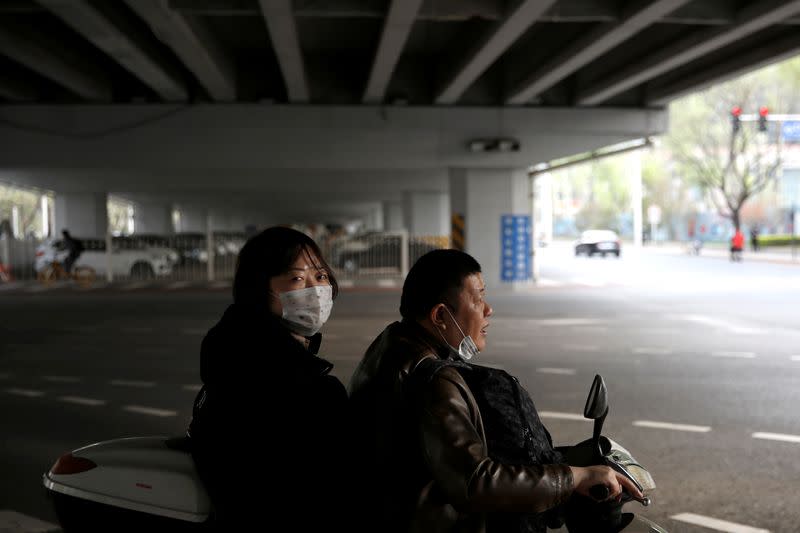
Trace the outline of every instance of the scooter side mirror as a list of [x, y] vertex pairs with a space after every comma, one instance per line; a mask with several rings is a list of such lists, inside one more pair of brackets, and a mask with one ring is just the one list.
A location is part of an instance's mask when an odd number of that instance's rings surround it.
[[608, 412], [607, 391], [603, 378], [598, 373], [595, 377], [591, 387], [584, 410], [584, 417], [588, 419], [597, 420], [606, 416]]
[[584, 417], [590, 419], [594, 419], [593, 436], [593, 441], [598, 459], [603, 456], [603, 451], [600, 444], [600, 437], [605, 419], [608, 412], [607, 391], [604, 381], [598, 373], [594, 379], [591, 387], [584, 410]]

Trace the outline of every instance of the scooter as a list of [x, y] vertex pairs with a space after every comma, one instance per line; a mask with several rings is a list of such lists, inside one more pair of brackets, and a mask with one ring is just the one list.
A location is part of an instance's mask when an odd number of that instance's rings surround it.
[[[145, 530], [179, 532], [210, 531], [214, 529], [213, 508], [191, 456], [191, 440], [187, 437], [133, 437], [92, 444], [62, 455], [42, 478], [52, 500], [60, 523], [65, 533], [75, 532], [140, 531]], [[622, 512], [623, 505], [635, 500], [645, 506], [651, 505], [649, 497], [656, 486], [649, 472], [635, 460], [629, 451], [601, 433], [608, 410], [606, 385], [598, 374], [594, 379], [584, 410], [584, 417], [594, 420], [593, 438], [563, 450], [570, 465], [576, 466], [607, 465], [628, 478], [640, 489], [644, 497], [638, 500], [624, 491], [619, 501], [606, 501], [609, 491], [602, 484], [591, 489], [593, 499], [574, 495], [563, 511], [569, 533], [666, 533], [665, 529], [642, 517]]]
[[637, 462], [631, 453], [620, 444], [609, 438], [602, 435], [602, 428], [609, 410], [606, 385], [600, 375], [596, 375], [592, 384], [584, 410], [584, 417], [594, 421], [593, 434], [592, 438], [562, 450], [569, 464], [575, 466], [606, 465], [629, 479], [643, 494], [642, 498], [637, 498], [624, 490], [619, 500], [608, 501], [609, 491], [605, 485], [597, 485], [590, 489], [591, 499], [576, 494], [569, 500], [564, 511], [564, 518], [569, 533], [615, 533], [623, 531], [627, 533], [668, 533], [664, 528], [643, 517], [623, 512], [623, 505], [635, 501], [646, 507], [651, 505], [650, 496], [656, 488], [655, 482], [647, 469]]

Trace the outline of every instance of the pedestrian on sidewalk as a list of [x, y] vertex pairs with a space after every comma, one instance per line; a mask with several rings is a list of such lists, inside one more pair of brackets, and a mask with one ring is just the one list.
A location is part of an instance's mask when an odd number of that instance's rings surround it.
[[754, 224], [750, 230], [750, 234], [751, 249], [754, 253], [759, 250], [759, 244], [758, 240], [759, 234], [759, 230], [758, 226]]
[[735, 233], [731, 240], [731, 246], [730, 250], [731, 254], [731, 261], [741, 261], [742, 257], [742, 253], [744, 245], [744, 236], [740, 229], [737, 228]]

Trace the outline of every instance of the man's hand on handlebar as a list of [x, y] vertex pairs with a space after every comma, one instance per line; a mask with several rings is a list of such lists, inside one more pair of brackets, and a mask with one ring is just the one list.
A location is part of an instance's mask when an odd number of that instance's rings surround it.
[[[570, 467], [573, 473], [574, 487], [575, 492], [596, 500], [607, 501], [620, 499], [623, 490], [636, 498], [643, 498], [642, 494], [632, 481], [621, 474], [606, 466], [590, 466], [588, 467]], [[598, 493], [606, 497], [598, 498]]]

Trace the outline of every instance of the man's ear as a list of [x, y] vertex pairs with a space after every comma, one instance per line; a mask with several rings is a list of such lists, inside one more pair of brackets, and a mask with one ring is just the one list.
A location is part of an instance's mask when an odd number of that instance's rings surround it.
[[446, 325], [444, 319], [445, 311], [443, 303], [440, 303], [431, 308], [428, 317], [434, 326], [439, 329], [445, 329]]

